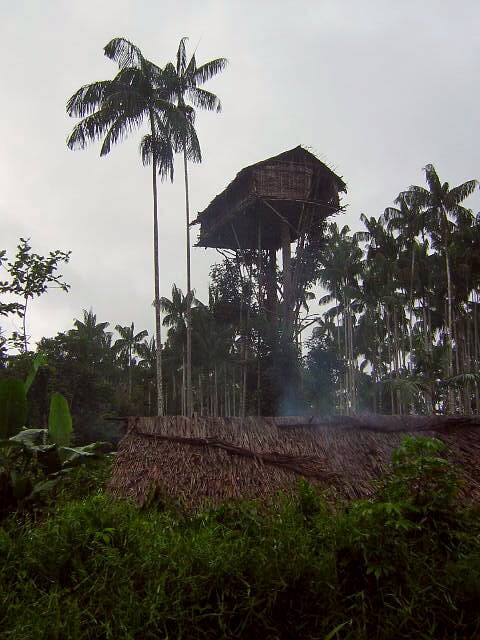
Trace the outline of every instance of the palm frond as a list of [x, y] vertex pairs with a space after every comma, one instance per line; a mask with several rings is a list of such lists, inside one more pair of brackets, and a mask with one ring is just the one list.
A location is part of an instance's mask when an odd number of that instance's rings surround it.
[[120, 68], [131, 67], [141, 68], [145, 60], [139, 48], [127, 39], [122, 37], [115, 37], [104, 48], [105, 55], [110, 59], [118, 63]]
[[76, 93], [71, 96], [66, 105], [67, 114], [72, 117], [84, 117], [92, 113], [100, 107], [106, 94], [110, 87], [112, 81], [98, 81], [81, 87]]
[[433, 164], [427, 164], [424, 168], [425, 173], [425, 177], [431, 193], [440, 193], [442, 189], [442, 185], [441, 185], [439, 177]]
[[186, 67], [183, 75], [193, 80], [194, 79], [194, 75], [197, 69], [195, 53], [194, 53], [190, 59], [187, 66]]
[[100, 150], [100, 155], [103, 156], [107, 155], [110, 151], [112, 146], [119, 141], [124, 139], [129, 133], [141, 126], [144, 116], [144, 112], [140, 111], [139, 113], [129, 116], [121, 115], [111, 125], [106, 134]]
[[384, 218], [387, 223], [391, 226], [391, 223], [400, 220], [402, 216], [401, 211], [400, 209], [393, 207], [387, 207], [384, 211]]
[[171, 142], [167, 137], [159, 136], [152, 138], [151, 132], [142, 138], [140, 145], [140, 153], [144, 166], [150, 165], [153, 160], [153, 152], [155, 147], [155, 156], [159, 175], [162, 180], [169, 178], [173, 183], [174, 173], [174, 157]]
[[115, 119], [116, 114], [112, 113], [108, 110], [100, 110], [88, 116], [76, 124], [67, 140], [67, 145], [70, 149], [85, 148], [88, 142], [99, 140], [111, 126]]
[[218, 97], [213, 93], [201, 88], [191, 86], [187, 88], [186, 93], [194, 105], [202, 109], [219, 112], [221, 111], [221, 103]]
[[398, 199], [403, 198], [408, 203], [416, 204], [417, 206], [424, 207], [428, 206], [430, 202], [431, 194], [429, 190], [417, 185], [411, 185], [407, 191], [401, 192], [395, 201], [396, 203], [400, 203]]
[[448, 198], [449, 202], [453, 205], [457, 205], [473, 193], [477, 187], [478, 183], [475, 179], [466, 182], [451, 189], [448, 194]]
[[185, 139], [185, 149], [188, 160], [197, 163], [201, 163], [202, 159], [200, 144], [195, 130], [193, 126], [188, 128], [188, 134]]
[[202, 84], [204, 83], [223, 70], [227, 65], [229, 61], [225, 58], [219, 58], [208, 62], [202, 65], [195, 70], [194, 79], [197, 84]]
[[176, 56], [177, 64], [176, 68], [179, 75], [183, 75], [185, 71], [187, 65], [186, 58], [186, 42], [188, 41], [188, 37], [183, 37], [180, 41]]

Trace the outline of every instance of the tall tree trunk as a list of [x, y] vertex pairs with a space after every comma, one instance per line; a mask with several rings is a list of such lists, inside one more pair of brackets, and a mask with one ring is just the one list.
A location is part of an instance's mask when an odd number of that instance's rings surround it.
[[409, 348], [410, 350], [408, 368], [409, 372], [413, 371], [412, 370], [413, 344], [413, 297], [414, 277], [415, 255], [415, 241], [412, 244], [411, 268], [410, 277], [410, 285], [409, 308]]
[[[478, 316], [477, 310], [479, 298], [477, 291], [475, 291], [473, 298], [474, 303], [473, 306], [474, 336], [473, 355], [473, 369], [474, 373], [478, 373], [480, 369], [479, 365], [480, 359], [479, 339]], [[480, 401], [479, 386], [476, 380], [475, 385], [475, 410], [476, 414], [480, 414]]]
[[158, 233], [158, 214], [157, 191], [157, 178], [156, 174], [157, 168], [157, 160], [154, 141], [155, 137], [154, 129], [153, 112], [150, 110], [150, 118], [153, 154], [152, 161], [152, 174], [153, 206], [154, 253], [154, 278], [155, 282], [154, 287], [155, 293], [154, 306], [155, 310], [156, 342], [157, 346], [156, 369], [157, 395], [157, 415], [164, 415], [163, 389], [162, 368], [162, 352], [161, 329], [160, 302], [160, 281], [159, 258]]
[[[447, 377], [450, 378], [453, 374], [453, 356], [452, 333], [452, 326], [453, 322], [452, 317], [452, 297], [451, 276], [449, 255], [448, 248], [448, 239], [446, 236], [444, 239], [445, 262], [447, 282], [447, 373]], [[453, 411], [453, 390], [448, 386], [446, 413], [448, 414]], [[446, 215], [444, 212], [444, 216], [446, 220]]]
[[187, 365], [186, 376], [186, 393], [187, 415], [192, 416], [192, 358], [191, 339], [192, 335], [191, 320], [191, 275], [190, 252], [190, 229], [188, 173], [186, 146], [184, 142], [183, 156], [184, 164], [185, 192], [186, 218], [186, 258], [187, 292], [186, 327], [186, 336], [187, 340], [186, 351], [187, 349], [186, 358]]

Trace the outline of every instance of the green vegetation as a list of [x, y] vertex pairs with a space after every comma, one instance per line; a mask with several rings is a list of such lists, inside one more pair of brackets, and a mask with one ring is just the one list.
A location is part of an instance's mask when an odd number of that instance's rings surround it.
[[27, 428], [28, 409], [27, 394], [40, 368], [47, 363], [42, 353], [36, 355], [25, 382], [12, 378], [0, 381], [0, 518], [16, 509], [36, 510], [43, 500], [51, 498], [52, 491], [57, 491], [65, 476], [75, 466], [97, 458], [103, 454], [98, 450], [100, 445], [106, 443], [94, 443], [81, 447], [70, 447], [73, 431], [71, 414], [66, 400], [58, 391], [51, 395], [48, 422], [48, 428]]
[[[167, 334], [162, 349], [162, 403], [166, 414], [188, 414], [188, 329], [190, 315], [192, 339], [192, 394], [194, 411], [200, 415], [289, 414], [302, 412], [352, 414], [359, 412], [409, 414], [453, 413], [480, 414], [480, 219], [460, 203], [477, 185], [473, 180], [451, 189], [441, 182], [431, 164], [425, 169], [430, 191], [416, 186], [399, 194], [395, 207], [388, 207], [379, 219], [361, 214], [364, 231], [355, 232], [326, 221], [323, 238], [305, 264], [303, 297], [294, 304], [303, 309], [296, 320], [295, 341], [285, 348], [258, 302], [259, 279], [257, 251], [225, 252], [223, 261], [211, 268], [208, 303], [185, 294], [174, 283], [170, 297], [161, 297], [159, 304]], [[58, 391], [68, 399], [78, 435], [84, 440], [116, 438], [103, 416], [108, 415], [155, 415], [158, 409], [157, 342], [144, 331], [134, 332], [134, 326], [117, 326], [118, 339], [108, 330], [109, 322], [98, 322], [91, 309], [69, 330], [39, 341], [38, 351], [47, 355], [49, 366], [42, 371], [30, 393], [32, 421], [45, 423], [50, 393]], [[8, 340], [0, 335], [0, 377], [24, 377], [34, 356], [15, 335]], [[296, 389], [294, 401], [284, 401], [285, 376], [292, 360], [297, 364], [289, 386]], [[23, 308], [21, 300], [1, 299], [0, 314], [14, 314]], [[307, 327], [314, 327], [310, 338], [301, 346], [301, 336]], [[312, 299], [319, 300], [323, 313], [311, 313]], [[3, 292], [12, 292], [12, 281], [1, 282]], [[20, 356], [8, 353], [7, 346], [19, 348]], [[277, 273], [276, 291], [281, 288], [281, 273]], [[6, 252], [1, 251], [0, 261], [7, 261]]]
[[[14, 261], [3, 265], [8, 276], [8, 280], [0, 282], [0, 295], [15, 296], [18, 301], [6, 303], [0, 300], [0, 316], [14, 313], [22, 319], [22, 334], [16, 332], [12, 335], [11, 342], [18, 348], [26, 353], [28, 349], [28, 340], [26, 320], [29, 302], [45, 293], [50, 288], [54, 286], [66, 292], [71, 288], [63, 279], [62, 275], [57, 272], [61, 264], [69, 262], [71, 252], [66, 252], [58, 250], [51, 251], [47, 257], [32, 252], [32, 248], [29, 243], [29, 239], [20, 238], [17, 248], [17, 252]], [[0, 267], [7, 258], [6, 253], [3, 249], [0, 253]]]
[[479, 518], [472, 509], [457, 506], [458, 481], [440, 442], [423, 439], [406, 439], [394, 458], [391, 475], [383, 481], [374, 499], [343, 505], [327, 505], [319, 492], [306, 482], [301, 482], [295, 500], [281, 499], [269, 508], [254, 502], [226, 505], [192, 515], [157, 503], [142, 512], [129, 503], [115, 501], [101, 492], [102, 468], [97, 468], [96, 485], [86, 484], [80, 468], [75, 480], [38, 522], [12, 515], [0, 531], [0, 591], [3, 595], [0, 623], [3, 638], [285, 638], [366, 640], [401, 637], [415, 639], [477, 638], [480, 631], [478, 612], [480, 585]]

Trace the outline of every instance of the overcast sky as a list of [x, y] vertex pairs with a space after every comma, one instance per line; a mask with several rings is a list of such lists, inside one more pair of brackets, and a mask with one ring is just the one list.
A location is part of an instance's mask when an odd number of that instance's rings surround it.
[[[108, 157], [100, 158], [98, 144], [85, 151], [69, 151], [64, 141], [75, 122], [65, 115], [65, 102], [81, 85], [115, 76], [116, 66], [103, 55], [103, 47], [112, 37], [123, 36], [138, 44], [145, 56], [161, 66], [174, 59], [180, 37], [189, 36], [189, 53], [196, 47], [198, 63], [218, 57], [228, 57], [229, 67], [206, 86], [220, 97], [224, 108], [220, 115], [204, 113], [196, 118], [204, 162], [191, 168], [191, 213], [203, 210], [243, 167], [301, 144], [310, 148], [340, 175], [348, 184], [347, 213], [338, 220], [358, 229], [360, 212], [378, 216], [400, 191], [412, 184], [425, 184], [421, 167], [433, 162], [441, 178], [453, 185], [480, 176], [480, 89], [480, 2], [476, 0], [366, 0], [186, 1], [138, 0], [22, 1], [0, 0], [0, 39], [2, 70], [0, 109], [0, 244], [12, 257], [19, 237], [29, 237], [35, 252], [46, 253], [52, 249], [72, 250], [71, 262], [63, 272], [72, 289], [68, 294], [55, 290], [34, 303], [27, 324], [33, 340], [71, 328], [74, 318], [82, 318], [82, 309], [93, 308], [98, 320], [124, 325], [134, 320], [137, 330], [154, 328], [151, 172], [142, 166], [138, 153], [139, 133], [115, 148]], [[172, 282], [185, 289], [183, 169], [178, 157], [175, 183], [159, 185], [161, 293], [170, 297]], [[206, 298], [209, 268], [219, 257], [215, 250], [192, 249], [193, 286], [201, 300]], [[466, 203], [476, 211], [480, 209], [478, 192]], [[6, 335], [20, 324], [1, 320]]]

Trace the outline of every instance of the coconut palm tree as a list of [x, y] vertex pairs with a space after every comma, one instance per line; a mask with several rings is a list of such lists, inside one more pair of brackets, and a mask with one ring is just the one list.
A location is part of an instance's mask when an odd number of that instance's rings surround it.
[[134, 324], [132, 321], [131, 325], [123, 326], [117, 324], [115, 328], [120, 336], [115, 342], [113, 346], [114, 351], [118, 354], [121, 360], [125, 363], [128, 373], [128, 397], [131, 398], [132, 384], [132, 374], [133, 354], [138, 352], [139, 346], [144, 338], [148, 335], [147, 331], [143, 330], [135, 334], [134, 329]]
[[[166, 65], [164, 71], [170, 99], [174, 100], [179, 109], [185, 114], [186, 122], [179, 150], [183, 152], [185, 187], [186, 226], [186, 257], [187, 291], [186, 330], [187, 346], [186, 352], [187, 364], [186, 380], [187, 392], [187, 416], [192, 414], [191, 344], [191, 295], [190, 240], [189, 186], [188, 181], [188, 161], [201, 162], [201, 150], [194, 126], [194, 106], [202, 109], [220, 111], [221, 103], [217, 96], [200, 87], [207, 81], [225, 68], [228, 61], [224, 58], [219, 58], [203, 64], [197, 68], [195, 52], [188, 61], [186, 50], [187, 37], [180, 40], [176, 58], [176, 64], [170, 63]], [[190, 101], [193, 106], [187, 105], [186, 99]]]
[[103, 140], [100, 152], [101, 157], [108, 154], [113, 145], [144, 124], [149, 127], [149, 133], [143, 137], [140, 147], [143, 163], [152, 165], [154, 258], [156, 340], [159, 347], [157, 351], [157, 411], [160, 416], [163, 412], [160, 303], [160, 281], [158, 251], [157, 171], [163, 179], [168, 176], [173, 179], [173, 147], [180, 144], [179, 131], [184, 129], [185, 114], [171, 103], [166, 90], [162, 69], [144, 57], [139, 48], [125, 38], [114, 38], [104, 48], [105, 55], [118, 64], [119, 70], [114, 79], [96, 82], [83, 86], [68, 100], [66, 108], [69, 116], [81, 118], [66, 141], [70, 149], [85, 148], [90, 141]]

